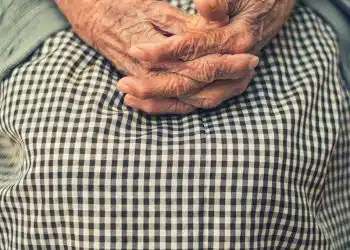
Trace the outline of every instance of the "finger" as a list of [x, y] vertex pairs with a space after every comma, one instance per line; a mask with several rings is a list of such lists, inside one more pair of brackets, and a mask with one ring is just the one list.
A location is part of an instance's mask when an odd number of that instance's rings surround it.
[[[142, 27], [141, 27], [137, 27], [137, 25], [130, 27], [127, 33], [124, 38], [126, 40], [128, 39], [130, 43], [127, 48], [144, 43], [154, 43], [166, 41], [167, 36], [166, 36], [161, 32], [154, 27], [151, 23], [144, 23]], [[143, 29], [140, 33], [141, 28]], [[121, 35], [124, 33], [120, 33]]]
[[251, 79], [252, 75], [243, 79], [235, 81], [218, 81], [218, 83], [210, 86], [204, 90], [190, 97], [182, 98], [178, 99], [170, 98], [148, 99], [144, 100], [130, 95], [126, 95], [124, 101], [125, 104], [133, 108], [138, 109], [150, 114], [187, 114], [192, 112], [196, 110], [196, 108], [208, 109], [217, 107], [223, 102], [231, 97], [239, 95], [243, 93], [246, 89]]
[[131, 76], [125, 77], [120, 80], [117, 84], [117, 89], [124, 93], [129, 94], [141, 99], [160, 98], [166, 98], [177, 97], [181, 95], [188, 95], [193, 94], [197, 92], [204, 87], [204, 84], [184, 76], [173, 73], [163, 72], [161, 73], [152, 73], [143, 78], [139, 78]]
[[228, 0], [194, 0], [197, 10], [200, 14], [202, 16], [206, 19], [210, 21], [215, 21], [219, 22], [226, 23], [229, 21], [229, 15]]
[[182, 33], [187, 29], [187, 25], [189, 16], [181, 11], [175, 7], [166, 2], [159, 1], [155, 1], [147, 10], [147, 16], [150, 22], [162, 31], [166, 31], [169, 35]]
[[206, 55], [219, 53], [222, 54], [230, 54], [243, 53], [249, 51], [253, 44], [253, 38], [251, 29], [249, 25], [243, 21], [238, 21], [233, 24], [207, 31], [193, 31], [180, 35], [176, 35], [166, 39], [162, 42], [158, 43], [148, 43], [132, 47], [129, 51], [129, 54], [141, 60], [152, 62], [157, 62], [181, 59], [186, 61], [201, 57]]
[[199, 15], [190, 15], [181, 11], [177, 8], [166, 2], [156, 1], [147, 11], [147, 15], [149, 20], [159, 31], [167, 36], [170, 36], [176, 34], [181, 34], [190, 30], [196, 29], [201, 30], [205, 30], [218, 27], [227, 24], [227, 23], [219, 22], [214, 22]]
[[137, 97], [143, 99], [158, 97], [177, 97], [185, 95], [189, 95], [198, 92], [208, 84], [216, 80], [225, 79], [236, 79], [250, 74], [258, 64], [259, 59], [252, 55], [241, 54], [237, 55], [222, 55], [210, 56], [198, 59], [192, 62], [183, 63], [174, 73], [170, 72], [163, 72], [151, 73], [146, 77], [141, 78], [133, 77], [126, 77], [120, 80], [117, 87], [120, 91]]
[[235, 96], [243, 94], [247, 88], [253, 76], [253, 73], [248, 76], [244, 78], [237, 80], [224, 80], [218, 81], [214, 84], [208, 86], [204, 89], [199, 92], [198, 93], [188, 97], [181, 97], [179, 98], [182, 102], [197, 108], [208, 109], [214, 108], [218, 106], [223, 102]]
[[[119, 70], [127, 74], [130, 74], [138, 76], [143, 75], [149, 72], [148, 68], [143, 66], [145, 66], [146, 62], [141, 62], [128, 54], [127, 51], [130, 47], [139, 43], [146, 42], [160, 42], [165, 40], [167, 38], [163, 34], [158, 31], [153, 27], [151, 23], [145, 22], [141, 27], [137, 28], [139, 31], [135, 33], [137, 35], [131, 35], [126, 32], [122, 32], [118, 29], [106, 30], [102, 37], [97, 35], [93, 43], [95, 48], [99, 50], [99, 52], [111, 61], [115, 67]], [[136, 29], [137, 25], [131, 27], [130, 29]]]
[[233, 81], [225, 80], [219, 81], [215, 84], [210, 85], [198, 93], [193, 95], [189, 97], [183, 97], [179, 98], [182, 102], [197, 108], [208, 109], [214, 108], [218, 106], [225, 101], [235, 96], [243, 94], [247, 88], [252, 78], [252, 74], [251, 76], [238, 80], [231, 80]]
[[190, 105], [186, 104], [182, 102], [177, 99], [166, 98], [156, 99], [140, 99], [131, 95], [126, 95], [124, 99], [124, 104], [131, 107], [153, 115], [160, 114], [187, 114], [192, 112], [197, 109], [196, 108]]
[[253, 55], [247, 54], [225, 55], [216, 54], [214, 55], [210, 55], [199, 58], [192, 61], [184, 62], [180, 63], [172, 69], [169, 69], [169, 71], [188, 77], [197, 81], [206, 83], [210, 83], [216, 80], [237, 79], [246, 76], [250, 73], [255, 69], [259, 62], [259, 58]]
[[147, 74], [148, 74], [149, 70], [146, 68], [139, 62], [133, 58], [119, 50], [114, 48], [110, 46], [101, 46], [100, 49], [100, 53], [109, 59], [118, 70], [118, 72], [119, 72], [125, 75], [143, 76]]

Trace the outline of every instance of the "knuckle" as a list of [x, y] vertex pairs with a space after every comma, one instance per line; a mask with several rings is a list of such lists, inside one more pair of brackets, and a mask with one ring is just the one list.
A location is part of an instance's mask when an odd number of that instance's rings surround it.
[[178, 96], [183, 92], [184, 86], [183, 82], [181, 81], [180, 81], [173, 76], [170, 76], [167, 81], [166, 87], [165, 90], [167, 95], [170, 96]]
[[216, 74], [218, 70], [218, 69], [214, 63], [213, 62], [205, 61], [204, 61], [201, 66], [200, 68], [202, 69], [201, 76], [203, 77], [201, 77], [204, 82], [208, 82], [209, 83], [214, 81], [215, 79]]
[[153, 84], [149, 86], [144, 86], [144, 96], [147, 97], [152, 96], [173, 97], [177, 97], [186, 91], [188, 87], [184, 77], [182, 75], [178, 75], [173, 73], [157, 72], [152, 72], [151, 77], [151, 83], [153, 80]]
[[210, 35], [208, 37], [209, 40], [206, 42], [210, 44], [214, 44], [218, 46], [219, 46], [222, 40], [222, 38], [226, 38], [224, 37], [228, 35], [225, 33], [218, 32], [221, 30], [217, 30], [214, 32], [209, 33]]
[[178, 97], [191, 94], [192, 93], [197, 89], [194, 85], [194, 83], [195, 81], [190, 80], [190, 79], [180, 75], [178, 79], [173, 78], [172, 82], [169, 84], [169, 88], [171, 88], [172, 94], [173, 92], [175, 96]]
[[257, 40], [256, 36], [257, 36], [253, 26], [250, 24], [244, 21], [237, 21], [237, 22], [232, 29], [228, 32], [223, 33], [221, 36], [221, 50], [229, 54], [234, 53], [243, 53], [249, 51], [254, 45], [256, 40]]
[[207, 48], [208, 48], [212, 51], [215, 51], [226, 52], [227, 50], [228, 45], [232, 44], [232, 34], [228, 32], [223, 32], [219, 29], [212, 32], [207, 36], [206, 44], [202, 44]]
[[197, 34], [193, 32], [191, 32], [186, 35], [184, 35], [184, 39], [182, 41], [175, 45], [176, 46], [172, 49], [174, 57], [179, 58], [180, 58], [185, 61], [193, 60], [197, 56], [198, 52], [198, 48], [201, 46], [197, 42], [202, 40], [198, 39], [197, 38]]
[[180, 96], [188, 94], [190, 91], [188, 85], [183, 81], [178, 82], [177, 84], [173, 84], [172, 89], [173, 87], [173, 91], [175, 95], [175, 96], [179, 97]]

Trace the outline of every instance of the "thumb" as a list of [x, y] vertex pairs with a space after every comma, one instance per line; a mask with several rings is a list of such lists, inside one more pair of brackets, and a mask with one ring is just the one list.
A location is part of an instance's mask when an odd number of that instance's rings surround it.
[[194, 0], [197, 10], [201, 16], [210, 21], [212, 21], [226, 23], [229, 21], [229, 14], [228, 16], [229, 11], [228, 0]]

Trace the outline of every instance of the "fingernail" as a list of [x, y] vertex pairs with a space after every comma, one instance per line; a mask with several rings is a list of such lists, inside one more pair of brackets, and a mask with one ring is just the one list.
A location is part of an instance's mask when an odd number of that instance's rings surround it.
[[253, 57], [250, 62], [249, 65], [250, 69], [254, 69], [258, 66], [259, 62], [260, 61], [258, 57], [254, 56]]

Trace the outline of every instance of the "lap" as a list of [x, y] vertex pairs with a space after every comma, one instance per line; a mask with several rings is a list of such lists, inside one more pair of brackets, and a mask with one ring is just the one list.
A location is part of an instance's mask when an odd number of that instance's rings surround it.
[[[332, 228], [347, 214], [339, 210], [345, 203], [328, 210], [323, 206], [336, 199], [334, 183], [341, 180], [346, 187], [346, 178], [338, 175], [334, 169], [344, 169], [350, 149], [340, 136], [347, 129], [347, 98], [338, 75], [338, 47], [334, 33], [320, 18], [306, 8], [299, 6], [284, 29], [262, 52], [262, 61], [253, 82], [244, 95], [230, 99], [218, 108], [183, 116], [167, 116], [153, 117], [131, 110], [123, 104], [123, 94], [114, 89], [121, 75], [105, 59], [78, 39], [71, 31], [62, 31], [49, 38], [26, 62], [13, 70], [0, 87], [0, 132], [14, 144], [19, 152], [18, 162], [12, 165], [18, 169], [0, 185], [0, 246], [61, 246], [61, 239], [70, 247], [117, 248], [204, 249], [299, 247], [327, 247], [331, 244], [346, 244], [341, 235], [349, 231], [349, 224], [338, 231]], [[337, 237], [338, 243], [330, 239], [330, 235]], [[350, 197], [344, 190], [341, 197]]]

